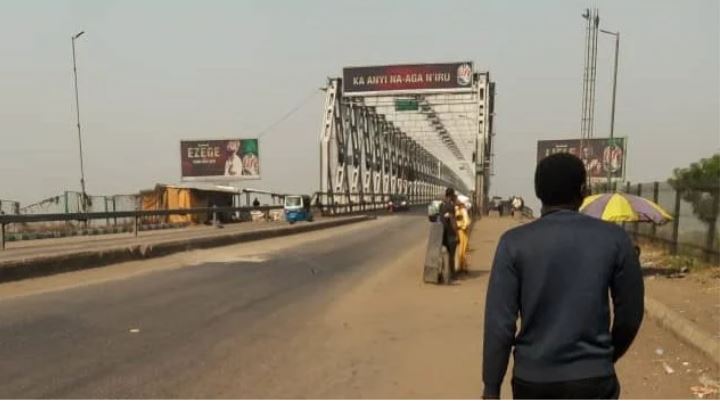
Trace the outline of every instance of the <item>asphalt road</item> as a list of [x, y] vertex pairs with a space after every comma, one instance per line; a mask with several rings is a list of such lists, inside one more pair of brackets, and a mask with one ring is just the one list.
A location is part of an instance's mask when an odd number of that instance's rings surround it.
[[[277, 348], [285, 337], [291, 337], [309, 316], [321, 309], [355, 278], [383, 268], [407, 245], [425, 241], [426, 221], [419, 215], [412, 218], [390, 218], [380, 223], [359, 224], [357, 230], [342, 229], [322, 231], [325, 235], [307, 242], [296, 242], [283, 250], [283, 238], [263, 242], [272, 246], [269, 253], [255, 255], [252, 244], [220, 248], [215, 260], [212, 251], [205, 252], [202, 261], [168, 270], [144, 273], [141, 269], [135, 276], [46, 292], [42, 287], [29, 294], [0, 301], [0, 398], [136, 398], [209, 397], [221, 395], [220, 391], [205, 388], [194, 382], [211, 368], [221, 368], [230, 360], [239, 365], [230, 376], [237, 377], [237, 385], [248, 385], [240, 397], [258, 395], [253, 378], [266, 376], [262, 363], [288, 353]], [[148, 261], [136, 264], [152, 266], [155, 261]]]

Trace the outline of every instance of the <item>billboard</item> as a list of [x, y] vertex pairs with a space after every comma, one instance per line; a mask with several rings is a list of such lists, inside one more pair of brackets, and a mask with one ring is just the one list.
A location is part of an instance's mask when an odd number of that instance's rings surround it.
[[214, 180], [231, 181], [251, 179], [260, 179], [260, 171], [258, 139], [228, 139], [226, 140], [201, 140], [181, 141], [180, 147], [181, 155], [181, 172], [182, 180]]
[[591, 139], [549, 140], [538, 141], [537, 152], [537, 160], [538, 162], [547, 156], [558, 153], [571, 153], [583, 160], [589, 177], [591, 181], [596, 181], [607, 180], [609, 169], [612, 180], [624, 180], [625, 176], [626, 142], [626, 138], [614, 138], [611, 143], [610, 138], [593, 138]]
[[347, 67], [343, 69], [343, 93], [349, 95], [356, 95], [374, 93], [428, 91], [454, 91], [471, 90], [473, 82], [473, 66], [471, 62], [456, 62], [454, 63], [401, 65], [357, 67]]

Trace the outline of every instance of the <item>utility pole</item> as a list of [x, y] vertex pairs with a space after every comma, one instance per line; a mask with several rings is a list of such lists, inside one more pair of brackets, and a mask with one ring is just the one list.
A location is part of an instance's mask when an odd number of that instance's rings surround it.
[[87, 196], [85, 182], [82, 142], [80, 118], [79, 99], [77, 71], [75, 45], [75, 41], [85, 33], [82, 31], [71, 37], [72, 47], [73, 68], [75, 93], [76, 108], [77, 120], [78, 140], [80, 165], [81, 177], [80, 181], [81, 185], [82, 199], [81, 204], [83, 212], [87, 212]]
[[585, 40], [585, 46], [582, 95], [580, 142], [580, 147], [581, 153], [586, 142], [593, 138], [594, 132], [595, 89], [596, 77], [597, 55], [597, 42], [599, 22], [599, 11], [596, 7], [595, 9], [586, 9], [581, 17], [587, 21]]
[[[616, 97], [618, 66], [619, 45], [620, 33], [603, 30], [599, 30], [603, 33], [615, 36], [615, 47], [614, 68], [613, 83], [612, 102], [611, 111], [610, 134], [609, 147], [611, 152], [614, 147], [614, 127], [615, 119]], [[612, 174], [610, 168], [610, 164], [612, 160], [612, 154], [610, 153], [608, 157], [607, 178], [608, 192], [611, 192]]]

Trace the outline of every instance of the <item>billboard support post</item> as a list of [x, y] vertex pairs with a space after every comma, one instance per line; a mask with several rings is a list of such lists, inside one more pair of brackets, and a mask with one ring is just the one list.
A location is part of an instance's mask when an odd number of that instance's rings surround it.
[[[610, 141], [612, 144], [614, 137], [615, 110], [616, 100], [617, 79], [618, 69], [618, 64], [619, 42], [620, 34], [618, 30], [618, 32], [614, 32], [603, 30], [599, 30], [604, 33], [615, 36], [615, 43], [614, 66], [613, 84], [612, 99], [611, 111], [610, 134]], [[608, 171], [608, 187], [610, 187], [611, 177], [610, 171]]]

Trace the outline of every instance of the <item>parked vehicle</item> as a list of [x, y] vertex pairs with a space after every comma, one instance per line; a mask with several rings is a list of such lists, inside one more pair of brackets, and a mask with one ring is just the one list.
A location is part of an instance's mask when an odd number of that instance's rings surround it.
[[307, 195], [296, 195], [292, 196], [285, 196], [284, 211], [286, 219], [291, 225], [298, 221], [307, 221], [311, 222], [314, 218], [311, 209], [311, 197]]
[[410, 204], [407, 196], [403, 195], [392, 195], [387, 203], [387, 207], [390, 212], [402, 211], [406, 211], [410, 209]]

